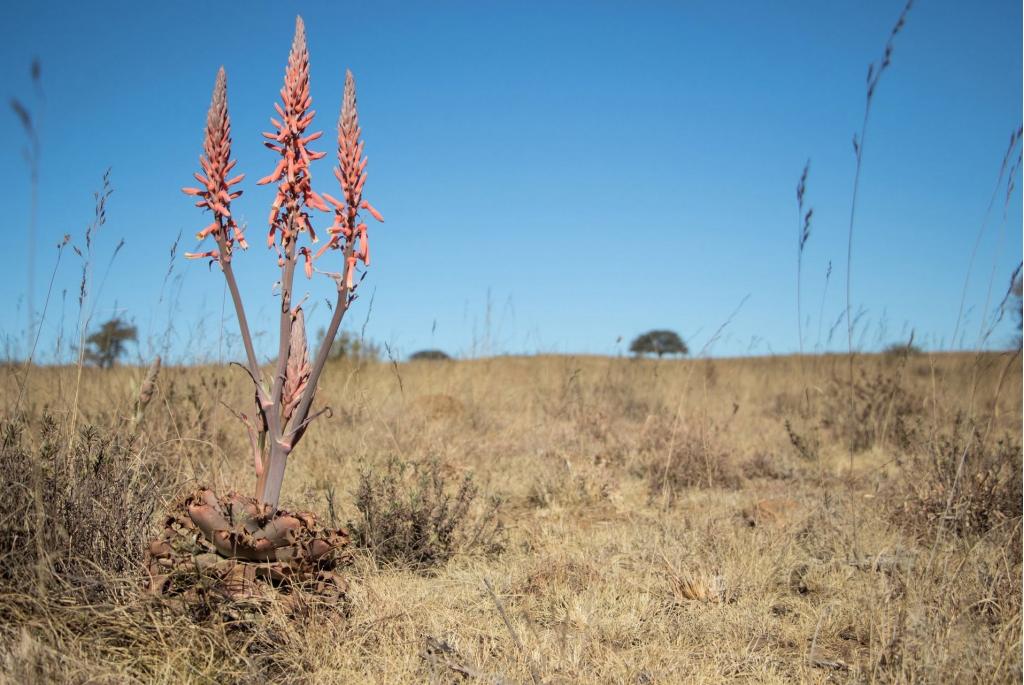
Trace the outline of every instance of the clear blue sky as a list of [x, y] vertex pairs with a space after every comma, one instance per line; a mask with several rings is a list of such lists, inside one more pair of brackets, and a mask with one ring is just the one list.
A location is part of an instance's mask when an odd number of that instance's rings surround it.
[[[164, 291], [170, 244], [182, 230], [181, 251], [195, 249], [194, 232], [207, 222], [178, 189], [191, 182], [216, 69], [226, 66], [236, 155], [247, 177], [234, 211], [250, 221], [253, 248], [235, 259], [261, 351], [272, 349], [274, 260], [261, 246], [270, 191], [254, 185], [276, 162], [260, 142], [280, 86], [297, 10], [307, 23], [320, 150], [330, 150], [346, 67], [356, 74], [370, 174], [365, 193], [388, 221], [371, 227], [374, 262], [346, 327], [360, 329], [375, 295], [365, 334], [403, 354], [434, 346], [456, 354], [553, 352], [618, 353], [636, 333], [655, 327], [676, 328], [698, 351], [749, 294], [711, 351], [718, 355], [796, 351], [796, 183], [806, 158], [813, 160], [807, 198], [816, 216], [804, 259], [805, 346], [815, 348], [824, 293], [822, 345], [844, 305], [846, 234], [854, 167], [851, 139], [862, 118], [867, 64], [878, 58], [902, 1], [671, 2], [194, 3], [4, 3], [0, 57], [5, 93], [36, 108], [28, 66], [36, 55], [42, 62], [42, 192], [35, 290], [40, 311], [58, 239], [67, 231], [80, 245], [103, 170], [113, 167], [109, 222], [97, 239], [96, 287], [118, 240], [126, 242], [95, 302], [97, 322], [116, 312], [139, 325], [145, 355], [175, 316], [173, 357], [237, 357], [236, 327], [219, 272], [180, 258]], [[912, 11], [876, 97], [866, 146], [853, 259], [853, 308], [865, 310], [862, 343], [867, 350], [916, 331], [917, 340], [934, 349], [950, 347], [971, 249], [982, 224], [1010, 133], [1021, 123], [1021, 2], [920, 0]], [[22, 345], [26, 321], [28, 184], [19, 122], [5, 104], [2, 121], [6, 135], [0, 180], [7, 193], [7, 263], [0, 322], [8, 345]], [[983, 308], [997, 304], [1021, 255], [1021, 203], [1016, 192], [1004, 223], [1000, 199], [985, 229], [968, 288], [965, 346], [976, 344]], [[59, 271], [39, 347], [46, 360], [60, 332], [63, 289], [65, 337], [75, 329], [80, 261], [69, 251]], [[314, 331], [326, 321], [329, 282], [310, 284]], [[314, 187], [334, 193], [331, 162], [314, 165]], [[1013, 331], [1003, 325], [991, 342], [1003, 346]], [[840, 327], [830, 347], [845, 350], [845, 327]], [[832, 283], [822, 292], [828, 261], [833, 263]]]

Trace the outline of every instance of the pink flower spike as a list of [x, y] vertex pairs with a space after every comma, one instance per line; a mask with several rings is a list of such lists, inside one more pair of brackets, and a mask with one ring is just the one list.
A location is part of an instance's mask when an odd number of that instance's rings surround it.
[[338, 237], [335, 235], [330, 238], [317, 252], [314, 256], [314, 259], [318, 259], [329, 249], [337, 245], [338, 243]]
[[196, 234], [196, 239], [201, 240], [203, 239], [208, 235], [219, 228], [220, 226], [219, 222], [213, 222]]
[[355, 269], [356, 259], [355, 254], [346, 259], [345, 287], [350, 290], [353, 288], [353, 276]]
[[189, 258], [211, 257], [218, 260], [223, 253], [223, 262], [230, 261], [232, 247], [235, 241], [235, 234], [225, 230], [231, 223], [230, 203], [238, 194], [229, 191], [230, 185], [236, 184], [245, 176], [241, 174], [227, 183], [228, 174], [235, 165], [235, 161], [231, 159], [231, 130], [227, 101], [226, 73], [222, 67], [217, 74], [206, 121], [203, 151], [198, 160], [203, 173], [193, 173], [194, 178], [203, 186], [199, 188], [182, 188], [184, 194], [200, 197], [195, 206], [209, 210], [213, 213], [215, 219], [196, 235], [199, 240], [212, 234], [219, 250], [194, 254], [189, 252]]
[[368, 201], [364, 200], [360, 203], [362, 208], [368, 210], [373, 217], [378, 221], [382, 223], [385, 221], [382, 216]]
[[308, 205], [323, 212], [331, 211], [329, 207], [324, 202], [320, 195], [310, 190], [308, 197]]
[[285, 168], [286, 163], [284, 159], [281, 159], [271, 174], [257, 181], [257, 185], [264, 185], [275, 182], [280, 178]]
[[344, 205], [336, 199], [330, 195], [326, 193], [320, 193], [321, 197], [326, 200], [330, 203], [338, 210], [342, 210], [344, 207]]
[[290, 257], [296, 254], [294, 241], [298, 238], [298, 232], [309, 230], [311, 238], [315, 243], [315, 233], [302, 216], [307, 208], [330, 211], [321, 198], [312, 190], [310, 180], [310, 163], [318, 154], [307, 148], [307, 144], [321, 136], [319, 132], [306, 132], [306, 127], [312, 123], [316, 111], [309, 109], [312, 102], [309, 93], [309, 61], [304, 24], [300, 16], [296, 20], [294, 37], [289, 54], [283, 85], [280, 90], [280, 101], [273, 106], [277, 116], [270, 118], [276, 131], [264, 135], [277, 143], [266, 145], [280, 155], [273, 172], [259, 182], [278, 182], [278, 191], [270, 221], [277, 222], [280, 233], [279, 247]]
[[312, 257], [309, 249], [305, 247], [301, 247], [299, 251], [304, 256], [304, 268], [305, 274], [308, 279], [311, 279], [313, 274]]
[[244, 235], [238, 227], [234, 225], [233, 232], [235, 239], [243, 250], [248, 250], [248, 244], [244, 237]]
[[214, 260], [219, 260], [219, 252], [215, 250], [205, 252], [201, 253], [191, 253], [187, 252], [183, 254], [186, 259], [195, 259], [210, 258]]

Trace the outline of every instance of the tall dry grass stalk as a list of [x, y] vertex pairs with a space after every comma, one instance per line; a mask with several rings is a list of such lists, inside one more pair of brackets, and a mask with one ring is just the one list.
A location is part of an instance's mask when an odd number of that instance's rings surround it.
[[47, 289], [42, 312], [30, 345], [23, 369], [22, 377], [19, 381], [19, 389], [18, 398], [14, 406], [13, 413], [17, 415], [29, 385], [29, 376], [36, 358], [36, 353], [43, 326], [48, 311], [55, 279], [60, 265], [64, 250], [70, 241], [70, 235], [66, 234], [62, 240], [57, 246], [57, 254]]
[[806, 370], [803, 363], [804, 357], [804, 342], [803, 338], [804, 326], [802, 311], [802, 268], [804, 251], [811, 234], [811, 223], [813, 216], [813, 208], [809, 208], [805, 211], [805, 197], [810, 167], [809, 158], [804, 167], [796, 188], [796, 194], [798, 214], [796, 283], [796, 298], [798, 341], [798, 345], [801, 361], [801, 374], [803, 378], [805, 387], [805, 400], [809, 408], [810, 399], [806, 386]]
[[[854, 230], [858, 195], [869, 119], [874, 98], [882, 76], [891, 65], [895, 39], [905, 26], [907, 16], [913, 5], [913, 0], [907, 0], [887, 39], [882, 56], [877, 62], [872, 62], [868, 68], [866, 80], [865, 106], [860, 133], [853, 136], [853, 145], [855, 156], [855, 168], [848, 229], [846, 269], [846, 305], [845, 309], [848, 349], [848, 377], [851, 396], [850, 405], [852, 412], [853, 400], [852, 395], [854, 386], [853, 345], [852, 290], [852, 263]], [[850, 457], [850, 469], [851, 475], [853, 470], [853, 454], [851, 450]]]
[[[79, 414], [79, 401], [83, 368], [85, 363], [86, 337], [96, 305], [96, 298], [92, 296], [94, 255], [93, 248], [97, 232], [106, 224], [106, 205], [114, 190], [111, 184], [111, 171], [108, 167], [103, 176], [101, 189], [93, 193], [94, 199], [94, 217], [84, 234], [84, 248], [73, 245], [73, 250], [81, 260], [81, 276], [79, 284], [78, 303], [79, 314], [77, 331], [78, 335], [78, 352], [76, 366], [75, 388], [70, 411], [70, 425], [67, 439], [70, 447], [75, 438]], [[121, 242], [111, 258], [111, 264], [123, 242]]]
[[25, 331], [26, 349], [34, 346], [32, 331], [36, 328], [35, 311], [35, 269], [38, 227], [39, 205], [39, 179], [42, 147], [40, 125], [44, 99], [41, 78], [41, 61], [34, 57], [30, 67], [30, 73], [35, 99], [35, 113], [19, 99], [11, 97], [10, 104], [26, 135], [27, 145], [22, 151], [29, 173], [30, 194], [29, 199], [28, 247], [26, 276], [27, 284], [27, 325]]
[[[1011, 135], [1000, 165], [996, 181], [989, 201], [984, 212], [968, 261], [967, 270], [965, 274], [956, 321], [950, 343], [951, 348], [955, 348], [957, 344], [956, 340], [961, 328], [967, 296], [968, 289], [975, 259], [990, 218], [991, 212], [999, 195], [999, 191], [1004, 188], [1004, 179], [1011, 168], [1010, 164], [1014, 152], [1020, 143], [1024, 134], [1024, 128], [1018, 127]], [[1006, 181], [1006, 200], [1008, 203], [1012, 190], [1012, 181]]]
[[810, 160], [808, 160], [804, 167], [796, 188], [797, 207], [798, 211], [797, 234], [797, 257], [796, 290], [797, 312], [798, 344], [800, 355], [804, 354], [803, 338], [802, 293], [801, 283], [803, 256], [806, 246], [811, 234], [811, 222], [813, 215], [813, 208], [804, 209], [804, 202], [810, 168]]

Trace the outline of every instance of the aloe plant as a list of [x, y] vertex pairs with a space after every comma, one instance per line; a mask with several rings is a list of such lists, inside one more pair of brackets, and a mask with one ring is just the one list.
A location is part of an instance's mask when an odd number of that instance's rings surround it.
[[[254, 413], [238, 413], [246, 428], [256, 477], [255, 493], [249, 497], [231, 493], [221, 497], [204, 487], [184, 500], [180, 510], [170, 516], [162, 536], [149, 545], [153, 589], [168, 592], [173, 570], [207, 558], [206, 568], [222, 568], [217, 559], [262, 563], [283, 576], [294, 577], [297, 571], [313, 578], [327, 570], [324, 561], [348, 542], [344, 532], [321, 530], [312, 514], [292, 514], [277, 508], [288, 459], [313, 420], [328, 410], [313, 410], [317, 386], [344, 315], [356, 297], [358, 265], [369, 266], [368, 226], [360, 220], [363, 209], [380, 222], [381, 214], [362, 197], [367, 165], [358, 118], [354, 77], [346, 70], [337, 139], [337, 166], [333, 172], [340, 186], [339, 198], [312, 190], [311, 165], [328, 154], [309, 149], [322, 133], [309, 131], [314, 117], [309, 82], [309, 58], [303, 21], [298, 18], [271, 132], [263, 133], [265, 146], [279, 156], [274, 169], [257, 184], [277, 184], [268, 219], [267, 247], [275, 251], [280, 273], [279, 344], [272, 374], [265, 374], [255, 352], [243, 302], [232, 267], [236, 249], [249, 247], [230, 205], [243, 194], [238, 187], [245, 175], [234, 173], [225, 69], [218, 70], [207, 118], [200, 172], [193, 174], [200, 186], [183, 188], [184, 193], [197, 198], [196, 205], [212, 214], [212, 221], [196, 235], [200, 239], [213, 239], [214, 248], [185, 256], [192, 259], [207, 259], [219, 266], [231, 295], [246, 356], [245, 367], [255, 386]], [[307, 342], [302, 302], [294, 303], [295, 277], [300, 260], [307, 279], [321, 273], [334, 281], [337, 298], [326, 333], [311, 361]], [[313, 211], [334, 215], [322, 246], [314, 253], [313, 245], [318, 242]], [[340, 252], [335, 270], [320, 270], [318, 264]], [[237, 566], [228, 565], [220, 576], [226, 580], [238, 576]]]

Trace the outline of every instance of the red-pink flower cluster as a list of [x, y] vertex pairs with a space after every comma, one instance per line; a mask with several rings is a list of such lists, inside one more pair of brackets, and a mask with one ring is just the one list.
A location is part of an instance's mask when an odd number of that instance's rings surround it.
[[368, 160], [363, 154], [364, 141], [360, 140], [361, 132], [358, 119], [354, 76], [347, 70], [343, 100], [338, 126], [338, 167], [333, 171], [342, 188], [343, 202], [325, 193], [323, 197], [335, 208], [335, 223], [330, 227], [331, 239], [317, 253], [316, 258], [331, 248], [341, 249], [347, 254], [344, 274], [344, 286], [350, 290], [354, 288], [354, 274], [357, 260], [369, 266], [370, 257], [366, 224], [359, 221], [359, 209], [366, 209], [377, 221], [384, 222], [383, 217], [370, 203], [362, 198], [362, 190], [367, 177], [366, 168]]
[[[264, 144], [282, 156], [271, 174], [258, 181], [260, 185], [278, 182], [278, 190], [269, 215], [268, 247], [275, 245], [275, 234], [280, 234], [278, 251], [287, 254], [299, 231], [308, 230], [312, 240], [316, 243], [316, 236], [304, 207], [308, 206], [325, 212], [330, 210], [317, 193], [312, 190], [309, 166], [311, 161], [323, 158], [327, 153], [308, 150], [307, 145], [321, 136], [321, 131], [306, 135], [306, 130], [312, 121], [316, 111], [308, 109], [312, 103], [309, 87], [309, 60], [303, 21], [297, 17], [295, 34], [287, 65], [284, 85], [280, 92], [282, 103], [273, 105], [280, 119], [270, 118], [276, 131], [262, 134], [268, 140]], [[308, 257], [308, 249], [302, 247], [301, 252]], [[311, 268], [307, 263], [307, 275], [311, 275]]]
[[244, 173], [229, 179], [228, 175], [236, 164], [235, 160], [231, 160], [231, 127], [228, 113], [225, 70], [222, 66], [218, 72], [207, 117], [204, 144], [204, 154], [199, 157], [202, 173], [195, 173], [194, 176], [202, 188], [183, 188], [183, 193], [200, 197], [195, 206], [208, 209], [214, 214], [214, 220], [197, 234], [198, 240], [212, 234], [219, 248], [201, 253], [184, 253], [187, 258], [209, 258], [229, 262], [235, 240], [244, 250], [248, 246], [230, 211], [230, 202], [242, 194], [241, 190], [233, 191], [229, 189], [244, 179]]

